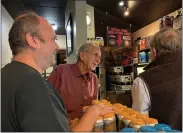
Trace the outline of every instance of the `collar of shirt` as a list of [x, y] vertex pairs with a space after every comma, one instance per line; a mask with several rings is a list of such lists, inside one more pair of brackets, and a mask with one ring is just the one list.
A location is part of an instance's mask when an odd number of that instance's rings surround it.
[[90, 81], [90, 80], [92, 76], [92, 74], [91, 76], [92, 72], [89, 72], [85, 74], [82, 74], [79, 69], [77, 64], [76, 62], [73, 66], [73, 68], [72, 68], [74, 73], [76, 77], [76, 78], [81, 77], [86, 81]]

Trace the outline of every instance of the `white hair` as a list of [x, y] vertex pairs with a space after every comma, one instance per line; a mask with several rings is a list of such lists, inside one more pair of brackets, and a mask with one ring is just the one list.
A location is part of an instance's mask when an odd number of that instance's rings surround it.
[[89, 46], [93, 45], [93, 46], [97, 47], [98, 46], [91, 42], [87, 42], [79, 46], [76, 52], [77, 62], [80, 58], [80, 54], [81, 52], [85, 52], [89, 50]]

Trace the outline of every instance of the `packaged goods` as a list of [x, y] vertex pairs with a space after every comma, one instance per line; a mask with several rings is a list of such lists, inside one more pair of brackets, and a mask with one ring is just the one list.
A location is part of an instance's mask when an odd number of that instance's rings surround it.
[[165, 124], [157, 124], [153, 127], [155, 127], [157, 131], [164, 131], [171, 130], [171, 127]]
[[107, 113], [109, 114], [105, 114], [104, 117], [104, 131], [107, 132], [116, 132], [116, 121], [115, 114], [113, 113]]
[[92, 103], [93, 105], [102, 103], [98, 100], [93, 100]]
[[155, 128], [151, 126], [141, 126], [140, 129], [141, 132], [156, 132], [157, 131], [156, 128]]
[[134, 118], [135, 119], [132, 119], [130, 123], [130, 127], [135, 128], [138, 132], [140, 128], [140, 127], [145, 125], [145, 123], [142, 119], [138, 119]]
[[123, 132], [135, 132], [137, 131], [133, 128], [124, 128], [120, 131]]
[[153, 118], [146, 118], [148, 119], [144, 119], [146, 126], [155, 126], [153, 125], [158, 124], [158, 120]]
[[93, 132], [103, 132], [104, 124], [103, 117], [100, 116], [97, 120], [95, 125], [93, 129]]

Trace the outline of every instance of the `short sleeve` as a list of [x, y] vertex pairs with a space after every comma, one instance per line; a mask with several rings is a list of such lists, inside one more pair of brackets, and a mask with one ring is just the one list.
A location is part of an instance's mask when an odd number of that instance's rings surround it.
[[[21, 87], [16, 93], [15, 102], [15, 106], [16, 118], [19, 124], [22, 131], [27, 132], [54, 132], [61, 131], [59, 132], [69, 131], [68, 122], [66, 115], [64, 113], [64, 109], [61, 105], [57, 105], [61, 103], [56, 103], [57, 99], [57, 98], [53, 91], [48, 92], [50, 88], [47, 88], [42, 80], [43, 79], [35, 78], [31, 78], [31, 80], [26, 80], [22, 85], [21, 83]], [[49, 93], [52, 92], [54, 93]]]

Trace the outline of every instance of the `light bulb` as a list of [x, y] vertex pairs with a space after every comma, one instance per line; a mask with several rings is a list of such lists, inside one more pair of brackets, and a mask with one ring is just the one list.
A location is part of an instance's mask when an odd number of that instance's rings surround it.
[[90, 15], [86, 15], [86, 18], [87, 26], [91, 24], [91, 20], [89, 16]]
[[119, 6], [123, 6], [124, 4], [124, 2], [122, 0], [120, 3], [119, 1]]
[[124, 15], [127, 16], [129, 15], [129, 11], [127, 10], [125, 10]]

